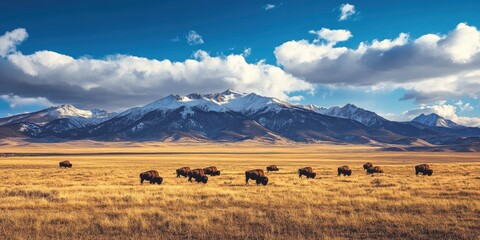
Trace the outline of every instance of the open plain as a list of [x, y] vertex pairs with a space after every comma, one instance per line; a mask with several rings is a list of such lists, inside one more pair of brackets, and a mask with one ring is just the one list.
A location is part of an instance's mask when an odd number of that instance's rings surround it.
[[[77, 142], [50, 144], [17, 143], [3, 141], [0, 147], [0, 177], [0, 239], [259, 239], [397, 239], [401, 238], [422, 239], [478, 239], [480, 232], [480, 153], [419, 152], [380, 152], [377, 148], [365, 146], [281, 143], [274, 145], [252, 142], [225, 144], [179, 143], [117, 143]], [[175, 169], [185, 166], [196, 168], [211, 166], [218, 166], [221, 176], [210, 177], [207, 184], [190, 183], [184, 178], [176, 178]], [[271, 164], [277, 164], [281, 171], [266, 174], [270, 180], [267, 186], [245, 185], [244, 171], [265, 167]], [[162, 185], [139, 184], [139, 172], [156, 169], [164, 179]], [[415, 176], [414, 165], [427, 162], [434, 170], [433, 176]], [[368, 161], [383, 168], [386, 173], [373, 176], [365, 174], [362, 164]], [[315, 179], [299, 179], [296, 169], [310, 165], [317, 174]], [[351, 177], [337, 177], [336, 168], [347, 164], [354, 170]], [[59, 169], [58, 162], [68, 159], [74, 166], [70, 169]]]

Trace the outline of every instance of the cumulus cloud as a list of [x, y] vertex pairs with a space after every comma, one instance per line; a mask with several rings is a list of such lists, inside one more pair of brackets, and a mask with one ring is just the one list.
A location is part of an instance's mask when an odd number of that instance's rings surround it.
[[185, 94], [195, 92], [204, 93], [219, 92], [229, 88], [271, 96], [287, 100], [289, 93], [299, 91], [313, 91], [313, 85], [284, 72], [280, 67], [267, 64], [263, 61], [248, 63], [242, 54], [231, 54], [227, 56], [213, 56], [202, 50], [196, 52], [192, 58], [184, 61], [176, 62], [167, 59], [161, 60], [125, 55], [115, 55], [100, 59], [84, 57], [76, 58], [63, 54], [51, 51], [38, 51], [32, 54], [25, 55], [20, 52], [13, 52], [0, 59], [0, 95], [4, 95], [3, 99], [15, 105], [30, 102], [35, 98], [46, 104], [52, 102], [56, 104], [69, 103], [85, 108], [94, 108], [99, 107], [111, 110], [119, 110], [137, 105], [142, 105], [172, 93]]
[[454, 105], [450, 104], [446, 104], [445, 101], [440, 101], [431, 105], [427, 105], [423, 104], [418, 108], [406, 111], [400, 114], [385, 114], [384, 117], [391, 120], [400, 121], [410, 121], [416, 117], [421, 114], [429, 114], [434, 113], [446, 119], [448, 119], [458, 124], [465, 126], [476, 127], [480, 127], [480, 117], [471, 117], [459, 116], [457, 112], [458, 108], [462, 111], [462, 107], [466, 105], [470, 107], [470, 103], [463, 103], [461, 100]]
[[19, 28], [9, 32], [8, 31], [2, 36], [0, 36], [0, 57], [4, 57], [8, 54], [16, 51], [16, 46], [26, 39], [29, 36], [24, 28]]
[[339, 16], [339, 21], [343, 21], [346, 20], [356, 13], [356, 10], [354, 5], [347, 3], [346, 4], [342, 4], [339, 8], [340, 12], [341, 12]]
[[186, 37], [187, 41], [188, 44], [193, 46], [195, 45], [199, 45], [204, 43], [204, 41], [201, 35], [199, 35], [196, 31], [192, 30], [191, 30]]
[[357, 48], [348, 48], [334, 45], [330, 43], [321, 43], [304, 40], [286, 42], [275, 48], [275, 55], [278, 63], [288, 72], [297, 77], [313, 83], [327, 84], [341, 86], [360, 86], [402, 88], [408, 90], [401, 100], [408, 100], [412, 99], [417, 103], [431, 103], [443, 99], [476, 98], [480, 93], [480, 43], [479, 32], [476, 27], [461, 22], [454, 30], [445, 35], [427, 34], [415, 39], [410, 39], [408, 34], [402, 33], [395, 39], [374, 40], [370, 42], [361, 42]]
[[346, 41], [352, 37], [353, 36], [350, 31], [343, 29], [333, 30], [326, 28], [322, 28], [322, 29], [318, 31], [310, 30], [309, 33], [312, 34], [316, 34], [318, 38], [313, 42], [319, 42], [321, 38], [322, 39], [326, 41], [328, 45], [334, 45], [338, 42]]
[[272, 4], [267, 4], [262, 8], [267, 11], [272, 9], [276, 7], [276, 5]]
[[5, 101], [9, 104], [11, 108], [15, 108], [19, 106], [33, 105], [42, 106], [52, 106], [53, 104], [47, 99], [43, 97], [25, 97], [27, 98], [20, 97], [16, 95], [8, 94], [10, 95], [0, 95], [0, 99], [4, 100]]

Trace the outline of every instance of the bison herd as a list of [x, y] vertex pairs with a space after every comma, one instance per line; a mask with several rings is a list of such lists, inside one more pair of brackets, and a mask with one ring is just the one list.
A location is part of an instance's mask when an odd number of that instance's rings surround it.
[[[192, 169], [189, 167], [183, 167], [176, 170], [176, 174], [177, 178], [183, 177], [188, 179], [190, 183], [193, 179], [198, 183], [202, 183], [206, 184], [208, 181], [208, 176], [220, 176], [220, 171], [214, 166], [204, 168]], [[253, 170], [245, 171], [245, 180], [247, 186], [249, 180], [255, 180], [257, 185], [267, 185], [269, 180], [263, 169], [257, 169]], [[162, 184], [163, 179], [156, 170], [152, 170], [140, 173], [140, 185], [145, 181], [149, 181], [150, 184]], [[434, 172], [428, 164], [422, 164], [415, 166], [415, 175], [421, 174], [431, 176]], [[368, 162], [363, 165], [363, 168], [367, 174], [384, 173], [383, 169], [378, 166], [373, 166], [372, 162]], [[311, 167], [306, 167], [298, 169], [299, 178], [305, 176], [312, 179], [316, 177], [316, 174]], [[338, 167], [338, 176], [350, 176], [353, 172], [348, 165]], [[59, 163], [60, 168], [72, 168], [73, 165], [68, 161], [63, 161]], [[279, 168], [275, 165], [266, 166], [267, 173], [270, 172], [279, 171]]]

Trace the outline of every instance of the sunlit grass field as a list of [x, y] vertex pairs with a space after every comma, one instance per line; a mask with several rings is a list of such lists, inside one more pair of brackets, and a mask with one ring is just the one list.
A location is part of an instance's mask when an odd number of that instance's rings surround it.
[[[0, 147], [0, 153], [47, 153], [86, 154], [90, 155], [4, 157], [0, 159], [0, 239], [267, 239], [342, 239], [346, 238], [397, 239], [401, 238], [422, 239], [478, 239], [480, 232], [480, 155], [476, 153], [407, 153], [381, 152], [372, 147], [352, 146], [283, 144], [273, 145], [251, 143], [233, 144], [113, 144], [80, 143], [69, 144], [5, 145]], [[220, 176], [210, 177], [207, 184], [187, 182], [187, 178], [176, 178], [175, 169], [185, 166], [200, 168], [215, 165], [222, 171]], [[265, 167], [271, 164], [277, 164], [281, 171], [266, 174], [270, 180], [268, 186], [245, 185], [244, 171]], [[164, 179], [162, 185], [140, 184], [139, 172], [156, 169]], [[373, 176], [365, 174], [361, 165], [368, 161], [383, 168], [386, 173]], [[433, 176], [415, 176], [414, 165], [427, 162], [434, 170]], [[297, 168], [311, 166], [318, 175], [315, 179], [298, 179]], [[351, 177], [337, 177], [336, 168], [347, 164], [354, 170]], [[73, 165], [73, 169], [60, 169], [57, 163], [68, 159]]]

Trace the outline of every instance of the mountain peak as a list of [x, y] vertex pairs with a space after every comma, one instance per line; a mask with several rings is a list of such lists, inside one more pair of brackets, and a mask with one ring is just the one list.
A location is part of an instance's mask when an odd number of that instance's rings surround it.
[[237, 94], [241, 95], [245, 95], [245, 93], [238, 91], [237, 91], [233, 89], [228, 89], [226, 90], [220, 94], [226, 95]]
[[456, 128], [461, 128], [464, 127], [448, 119], [446, 119], [439, 115], [435, 113], [431, 113], [427, 115], [423, 113], [418, 116], [411, 121], [413, 122], [417, 122], [427, 126], [434, 127]]
[[383, 122], [387, 121], [387, 120], [373, 112], [363, 109], [358, 107], [353, 104], [348, 103], [342, 107], [337, 107], [339, 106], [328, 108], [329, 109], [319, 107], [314, 105], [301, 105], [302, 108], [314, 111], [318, 113], [330, 116], [348, 119], [354, 120], [363, 124], [370, 127], [375, 125], [376, 126], [381, 126]]
[[93, 113], [91, 111], [79, 109], [74, 106], [70, 104], [62, 104], [64, 105], [55, 106], [50, 108], [46, 110], [46, 115], [50, 115], [50, 116], [59, 118], [62, 117], [79, 117], [88, 118], [92, 117]]
[[358, 108], [356, 105], [349, 103], [348, 103], [342, 108]]

